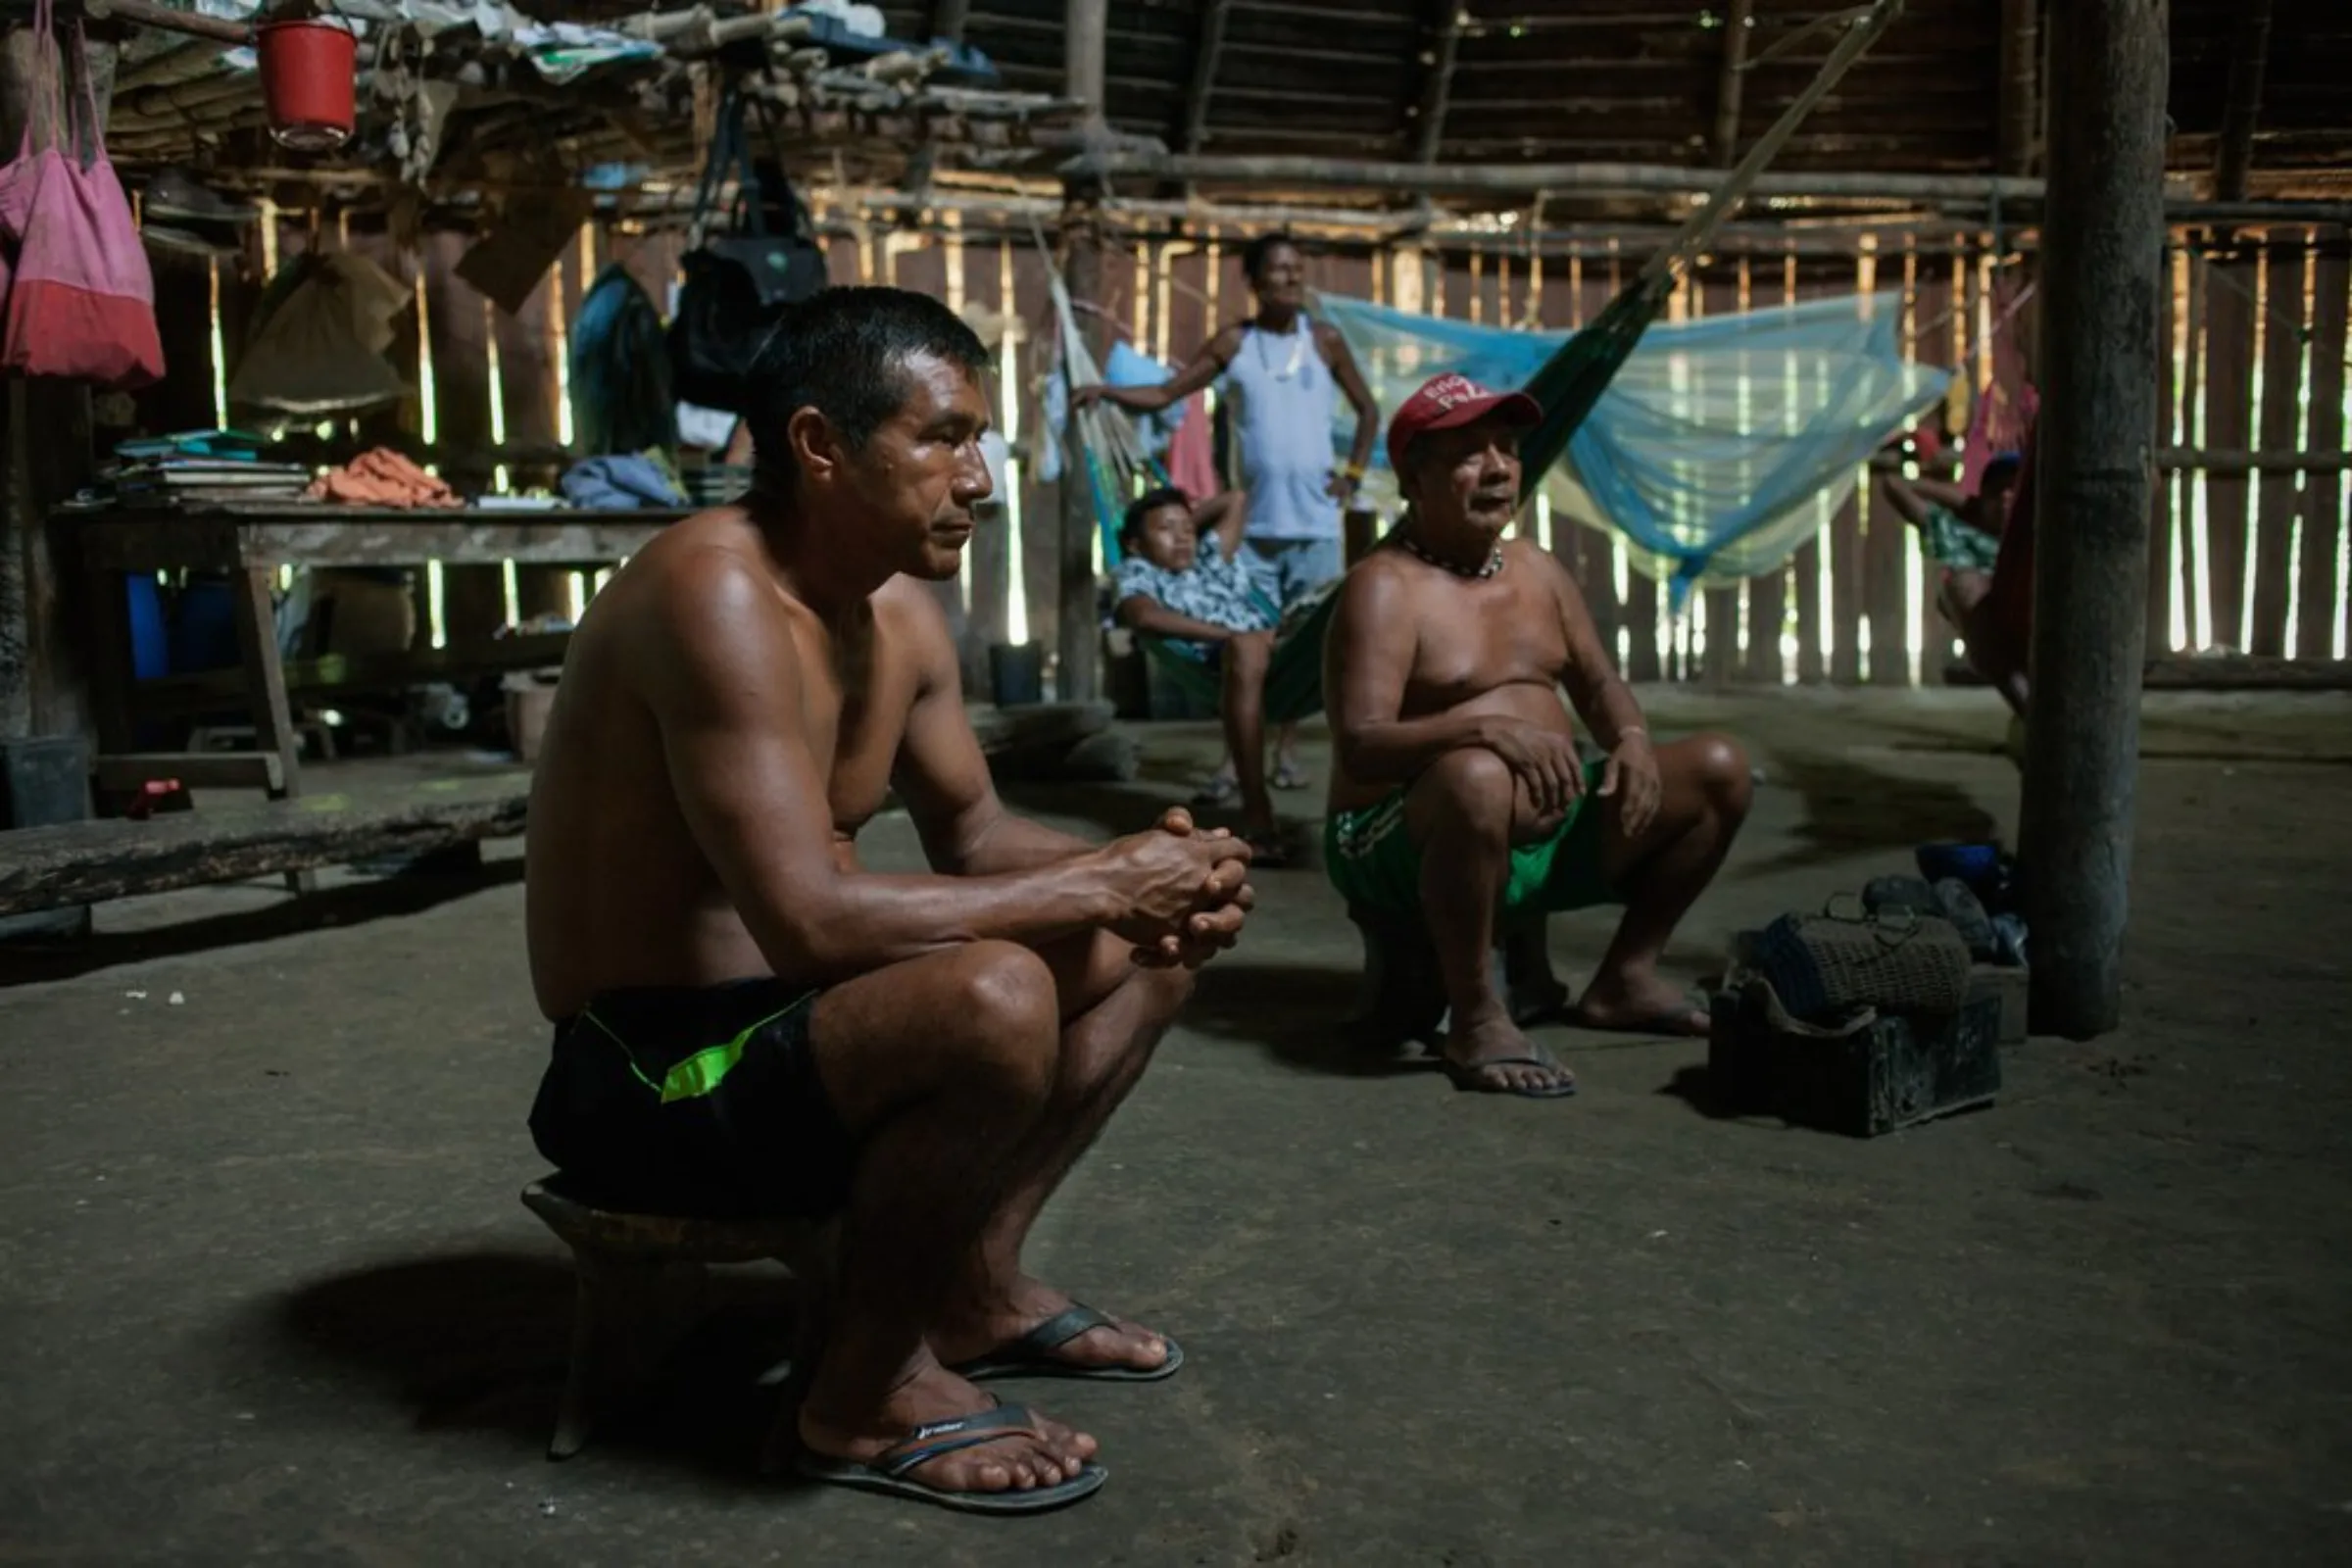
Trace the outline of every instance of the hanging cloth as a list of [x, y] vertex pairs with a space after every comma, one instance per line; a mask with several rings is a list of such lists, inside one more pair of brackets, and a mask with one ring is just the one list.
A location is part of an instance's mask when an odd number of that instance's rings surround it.
[[578, 453], [588, 456], [641, 452], [651, 448], [675, 449], [680, 439], [669, 351], [660, 311], [631, 272], [622, 265], [611, 264], [601, 272], [583, 300], [569, 338], [569, 389]]
[[54, 132], [51, 146], [33, 154], [31, 114], [17, 164], [31, 164], [22, 241], [8, 294], [0, 365], [21, 374], [73, 378], [106, 389], [125, 390], [149, 384], [163, 374], [164, 361], [154, 314], [152, 275], [124, 193], [104, 151], [98, 109], [90, 85], [81, 24], [74, 24], [90, 160], [86, 167], [70, 154], [76, 146], [63, 83], [63, 66], [50, 0], [38, 0], [34, 22], [34, 95], [47, 94]]

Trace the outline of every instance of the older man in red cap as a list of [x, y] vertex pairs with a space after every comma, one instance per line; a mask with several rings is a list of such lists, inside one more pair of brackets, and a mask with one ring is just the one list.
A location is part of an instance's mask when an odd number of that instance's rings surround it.
[[[1708, 733], [1658, 746], [1603, 647], [1574, 580], [1546, 551], [1504, 535], [1522, 501], [1518, 437], [1541, 414], [1534, 400], [1446, 374], [1426, 383], [1395, 415], [1387, 452], [1408, 509], [1396, 529], [1345, 579], [1326, 648], [1326, 696], [1338, 751], [1327, 824], [1327, 871], [1350, 903], [1427, 924], [1451, 1008], [1442, 1060], [1457, 1088], [1549, 1099], [1574, 1093], [1574, 1077], [1525, 1037], [1494, 991], [1488, 973], [1495, 929], [1552, 911], [1620, 904], [1626, 911], [1611, 946], [1573, 1009], [1573, 1020], [1587, 1027], [1659, 1034], [1704, 1034], [1706, 1015], [1657, 970], [1667, 939], [1723, 860], [1750, 805], [1750, 766], [1734, 741]], [[1581, 763], [1562, 693], [1607, 757]]]

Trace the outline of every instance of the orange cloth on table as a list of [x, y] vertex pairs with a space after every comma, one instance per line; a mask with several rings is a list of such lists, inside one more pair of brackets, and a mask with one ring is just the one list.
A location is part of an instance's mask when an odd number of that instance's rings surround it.
[[309, 498], [346, 505], [397, 508], [457, 508], [464, 503], [443, 480], [429, 473], [397, 452], [377, 447], [314, 481], [306, 493]]

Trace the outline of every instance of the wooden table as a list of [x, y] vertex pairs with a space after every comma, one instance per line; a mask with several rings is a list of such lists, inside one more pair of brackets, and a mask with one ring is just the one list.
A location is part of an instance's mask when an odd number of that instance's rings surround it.
[[[436, 561], [451, 565], [515, 564], [566, 566], [616, 562], [641, 550], [662, 528], [689, 514], [687, 509], [611, 512], [476, 509], [404, 511], [278, 502], [191, 504], [179, 507], [74, 512], [71, 523], [80, 540], [92, 615], [97, 719], [101, 753], [123, 754], [131, 748], [133, 717], [150, 691], [171, 707], [220, 699], [222, 677], [192, 676], [143, 683], [132, 680], [124, 574], [186, 569], [228, 574], [242, 669], [224, 674], [252, 715], [260, 757], [178, 762], [189, 784], [247, 784], [282, 798], [301, 795], [297, 740], [274, 624], [272, 592], [279, 567], [417, 566]], [[422, 680], [561, 661], [564, 637], [514, 638], [482, 650], [442, 650], [371, 660], [318, 661], [329, 684], [399, 684], [406, 675]]]

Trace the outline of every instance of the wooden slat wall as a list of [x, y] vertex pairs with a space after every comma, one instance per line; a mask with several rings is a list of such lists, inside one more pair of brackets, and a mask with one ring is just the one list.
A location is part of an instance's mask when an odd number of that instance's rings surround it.
[[[1783, 635], [1793, 633], [1795, 680], [1896, 685], [1939, 681], [1959, 649], [1935, 608], [1936, 573], [1911, 530], [1863, 486], [1833, 513], [1783, 571], [1698, 596], [1692, 611], [1668, 622], [1662, 587], [1637, 570], [1618, 593], [1615, 539], [1555, 515], [1551, 547], [1577, 579], [1605, 641], [1633, 678], [1776, 684], [1785, 678]], [[2352, 283], [2343, 233], [2294, 230], [2223, 248], [2214, 236], [2184, 232], [2161, 322], [2167, 342], [2158, 445], [2331, 453], [2343, 450], [2347, 303]], [[2189, 642], [2331, 659], [2346, 636], [2346, 588], [2336, 568], [2345, 526], [2344, 474], [2188, 472], [2159, 476], [2149, 574], [2150, 647], [2169, 647], [2176, 604]], [[967, 679], [985, 676], [984, 648], [1015, 630], [1011, 583], [1021, 580], [1029, 640], [1053, 643], [1058, 487], [1038, 479], [1043, 381], [1054, 361], [1046, 265], [1026, 239], [932, 234], [909, 240], [874, 224], [828, 244], [836, 281], [898, 281], [1008, 318], [1014, 375], [991, 389], [1002, 422], [1017, 423], [1023, 452], [1004, 525], [975, 541], [956, 602], [970, 627]], [[282, 258], [312, 243], [359, 249], [398, 277], [422, 276], [440, 440], [454, 448], [491, 444], [489, 348], [496, 342], [505, 441], [515, 448], [556, 442], [563, 428], [558, 365], [585, 285], [601, 266], [618, 261], [665, 304], [681, 247], [678, 237], [587, 229], [517, 317], [496, 312], [451, 272], [465, 239], [432, 235], [419, 256], [402, 256], [381, 236], [288, 220], [278, 230]], [[1708, 261], [1679, 294], [1672, 311], [1697, 318], [1868, 288], [1899, 289], [1902, 340], [1922, 362], [1972, 361], [1945, 419], [1955, 435], [1964, 425], [1991, 317], [1979, 258], [1902, 241], [1844, 260], [1757, 256]], [[1183, 242], [1114, 242], [1105, 256], [1105, 312], [1121, 337], [1180, 365], [1217, 325], [1248, 309], [1239, 236], [1213, 233]], [[1415, 265], [1421, 308], [1455, 319], [1566, 328], [1592, 319], [1637, 262], [1612, 246], [1541, 265], [1497, 241], [1480, 250], [1422, 251]], [[510, 612], [503, 573], [480, 567], [444, 573], [443, 623], [452, 641], [488, 634]], [[1310, 281], [1328, 292], [1401, 301], [1400, 260], [1360, 251], [1310, 256]], [[221, 326], [232, 365], [261, 280], [258, 257], [222, 267]], [[516, 572], [514, 608], [525, 614], [568, 609], [568, 572]], [[363, 440], [417, 429], [415, 402], [361, 420]], [[210, 408], [210, 386], [173, 384], [148, 397], [155, 408]], [[419, 360], [414, 316], [402, 318], [393, 357], [407, 370]], [[174, 312], [175, 365], [193, 365], [198, 336]], [[202, 272], [162, 281], [159, 293], [193, 304]], [[514, 467], [514, 484], [546, 483], [552, 471]]]
[[[483, 296], [456, 276], [453, 268], [467, 246], [466, 236], [447, 232], [427, 235], [421, 256], [426, 329], [430, 347], [439, 441], [480, 451], [491, 444], [488, 352], [490, 312]], [[488, 640], [508, 620], [504, 572], [495, 565], [447, 566], [442, 573], [442, 621], [451, 645]]]
[[[2300, 607], [2295, 655], [2306, 660], [2338, 657], [2344, 646], [2346, 588], [2339, 567], [2345, 524], [2345, 475], [2316, 472], [2306, 477], [2299, 568]], [[2352, 293], [2352, 268], [2348, 268], [2344, 233], [2339, 231], [2324, 236], [2314, 264], [2309, 416], [2306, 448], [2316, 453], [2342, 450], [2345, 433], [2344, 401], [2346, 372], [2348, 293]]]
[[[1904, 259], [1909, 304], [1904, 339], [1908, 355], [1924, 363], [1948, 364], [1971, 344], [1967, 324], [1971, 295], [1953, 290], [1954, 269], [1949, 259], [1913, 252]], [[1918, 586], [1911, 603], [1919, 637], [1918, 667], [1921, 681], [1937, 685], [1959, 656], [1956, 634], [1937, 608], [1938, 568], [1924, 553], [1918, 531], [1905, 524], [1903, 547], [1906, 585], [1915, 580]]]
[[[1866, 474], [1857, 491], [1863, 523], [1863, 608], [1869, 630], [1867, 678], [1871, 684], [1903, 686], [1911, 683], [1910, 602], [1907, 560], [1916, 532], [1876, 491]], [[1866, 306], [1872, 311], [1893, 309], [1898, 315], [1897, 343], [1910, 343], [1915, 325], [1916, 258], [1897, 253], [1880, 256], [1864, 255], [1857, 264], [1857, 286], [1867, 298], [1874, 288], [1885, 292]]]
[[[2201, 495], [2201, 478], [2196, 473], [2174, 474], [2167, 502], [2173, 509], [2170, 532], [2178, 540], [2176, 573], [2171, 587], [2180, 597], [2185, 647], [2193, 650], [2205, 647], [2210, 629], [2210, 598], [2204, 576], [2211, 544], [2197, 524], [2195, 510]], [[2185, 251], [2178, 270], [2183, 281], [2180, 293], [2186, 325], [2180, 341], [2179, 432], [2181, 446], [2202, 445], [2201, 403], [2208, 329], [2208, 270], [2192, 251]]]
[[[2263, 336], [2258, 443], [2265, 452], [2297, 451], [2301, 436], [2307, 249], [2299, 245], [2292, 248], [2267, 247], [2263, 257]], [[2284, 653], [2294, 564], [2293, 538], [2300, 476], [2293, 473], [2262, 474], [2256, 485], [2255, 528], [2249, 564], [2252, 575], [2252, 618], [2247, 630], [2247, 651], [2258, 655], [2280, 656]]]
[[[2240, 450], [2252, 444], [2252, 376], [2260, 324], [2254, 300], [2260, 281], [2259, 258], [2241, 251], [2209, 266], [2207, 297], [2206, 394], [2203, 446]], [[2203, 476], [2207, 539], [2212, 555], [2206, 568], [2214, 641], [2221, 647], [2241, 651], [2246, 647], [2244, 610], [2246, 552], [2250, 522], [2250, 484], [2244, 474], [2210, 472]]]
[[[1858, 484], [1836, 509], [1829, 522], [1827, 545], [1830, 573], [1817, 633], [1823, 640], [1823, 659], [1830, 681], [1837, 684], [1858, 684], [1864, 679], [1860, 636], [1865, 595], [1863, 487]], [[1800, 297], [1808, 298], [1852, 294], [1863, 275], [1860, 261], [1844, 278], [1799, 282]]]
[[[2172, 535], [2172, 475], [2159, 473], [2152, 493], [2148, 557], [2149, 575], [2145, 627], [2146, 647], [2151, 655], [2170, 650], [2171, 605], [2178, 571]], [[2175, 284], [2175, 252], [2167, 246], [2159, 319], [2159, 368], [2158, 435], [2159, 445], [2181, 446], [2178, 431], [2180, 393], [2176, 349], [2180, 311]]]

